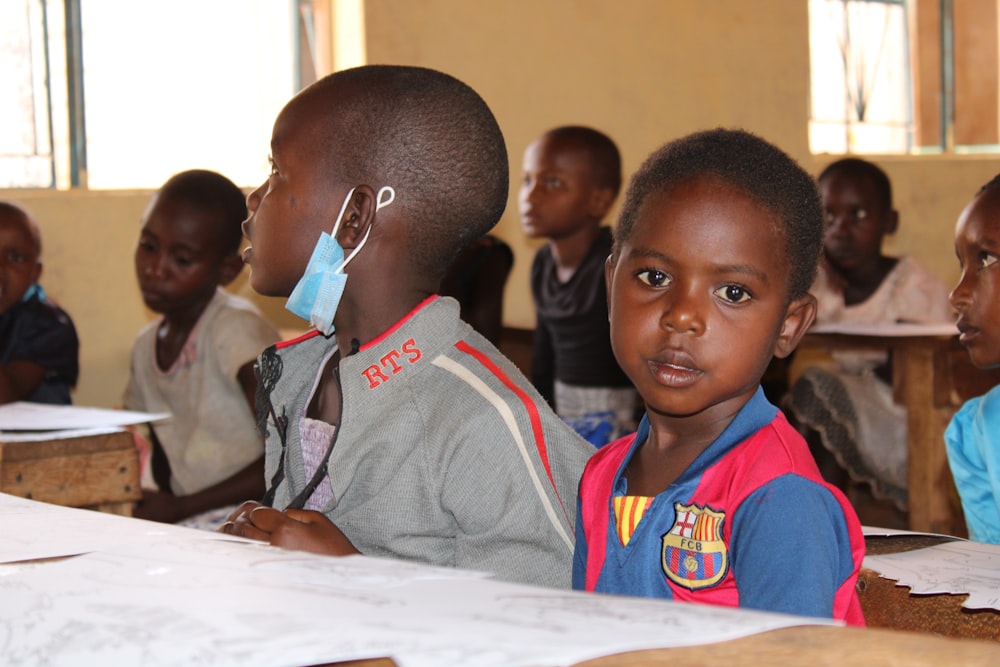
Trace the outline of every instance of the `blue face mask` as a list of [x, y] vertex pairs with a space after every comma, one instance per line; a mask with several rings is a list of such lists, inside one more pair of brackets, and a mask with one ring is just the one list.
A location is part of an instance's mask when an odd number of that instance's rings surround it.
[[[344, 270], [348, 264], [361, 250], [371, 232], [371, 224], [364, 237], [351, 254], [345, 259], [344, 251], [336, 238], [340, 223], [355, 188], [352, 188], [347, 194], [331, 233], [322, 232], [303, 275], [291, 293], [285, 305], [286, 309], [301, 318], [308, 321], [326, 336], [334, 331], [333, 320], [346, 286], [347, 276]], [[376, 211], [394, 202], [395, 192], [391, 186], [385, 186], [379, 190], [376, 199]]]

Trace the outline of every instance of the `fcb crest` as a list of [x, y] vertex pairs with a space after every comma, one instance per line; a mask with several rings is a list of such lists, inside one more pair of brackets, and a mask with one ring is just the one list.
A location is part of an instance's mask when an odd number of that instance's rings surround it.
[[675, 523], [662, 538], [661, 565], [666, 576], [676, 584], [692, 590], [713, 586], [722, 580], [728, 569], [728, 550], [723, 540], [722, 533], [725, 514], [705, 507], [675, 503]]

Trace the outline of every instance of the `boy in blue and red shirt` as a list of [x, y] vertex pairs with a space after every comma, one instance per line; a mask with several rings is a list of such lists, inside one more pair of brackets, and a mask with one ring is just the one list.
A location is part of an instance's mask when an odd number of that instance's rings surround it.
[[643, 398], [647, 409], [637, 432], [608, 445], [589, 460], [580, 485], [573, 584], [577, 588], [835, 618], [857, 625], [865, 624], [854, 586], [865, 550], [859, 522], [845, 496], [822, 480], [804, 440], [764, 396], [759, 381], [772, 358], [790, 355], [815, 317], [816, 300], [809, 294], [822, 244], [823, 226], [818, 196], [812, 179], [784, 153], [756, 136], [740, 131], [716, 130], [695, 134], [666, 145], [650, 157], [632, 180], [616, 230], [615, 244], [607, 266], [612, 347], [619, 362]]

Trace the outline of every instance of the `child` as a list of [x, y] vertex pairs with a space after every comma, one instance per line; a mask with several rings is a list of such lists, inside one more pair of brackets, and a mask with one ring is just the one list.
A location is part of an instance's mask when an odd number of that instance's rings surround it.
[[159, 490], [145, 490], [136, 517], [172, 523], [208, 512], [194, 520], [197, 527], [216, 527], [232, 510], [223, 509], [216, 520], [211, 512], [263, 493], [263, 440], [256, 428], [253, 403], [256, 386], [253, 367], [256, 356], [279, 336], [251, 304], [222, 290], [240, 273], [243, 264], [239, 251], [242, 239], [241, 225], [247, 214], [243, 192], [227, 178], [212, 171], [190, 170], [172, 176], [153, 197], [146, 210], [134, 259], [138, 282], [146, 306], [161, 316], [141, 330], [133, 347], [130, 376], [124, 399], [125, 409], [171, 413], [171, 419], [149, 426], [153, 477]]
[[519, 202], [523, 229], [530, 238], [548, 238], [548, 243], [537, 251], [531, 270], [531, 286], [536, 309], [536, 323], [531, 380], [558, 414], [597, 446], [634, 430], [638, 395], [616, 361], [610, 347], [604, 265], [612, 246], [611, 228], [600, 225], [618, 194], [621, 181], [619, 152], [613, 141], [602, 133], [588, 127], [566, 126], [548, 131], [529, 145], [524, 154]]
[[312, 322], [318, 329], [264, 352], [259, 362], [261, 401], [266, 419], [268, 489], [264, 504], [246, 503], [223, 530], [285, 547], [335, 554], [356, 553], [489, 571], [506, 580], [569, 588], [576, 487], [589, 447], [553, 414], [514, 365], [459, 317], [458, 302], [435, 295], [444, 272], [460, 249], [491, 230], [505, 207], [509, 183], [505, 143], [490, 109], [472, 89], [448, 75], [422, 67], [361, 66], [332, 74], [303, 90], [281, 110], [272, 132], [272, 175], [247, 198], [251, 214], [244, 228], [251, 245], [245, 253], [253, 288], [264, 295], [289, 295], [288, 308]]
[[647, 160], [631, 182], [616, 230], [614, 250], [607, 266], [612, 348], [647, 406], [637, 433], [607, 445], [592, 457], [581, 480], [574, 573], [575, 588], [837, 618], [864, 625], [855, 584], [865, 550], [860, 525], [845, 496], [822, 480], [803, 439], [765, 398], [759, 382], [772, 356], [787, 357], [813, 320], [816, 300], [808, 293], [821, 247], [822, 223], [817, 193], [811, 178], [780, 150], [749, 133], [719, 129], [695, 134], [664, 146]]
[[471, 243], [455, 257], [441, 282], [440, 294], [452, 297], [459, 301], [461, 317], [495, 345], [499, 345], [502, 329], [503, 301], [505, 286], [515, 258], [510, 246], [498, 237], [488, 234]]
[[[833, 162], [818, 177], [825, 215], [824, 258], [812, 292], [818, 300], [817, 323], [845, 322], [874, 324], [902, 322], [944, 323], [953, 321], [945, 283], [911, 257], [896, 258], [882, 254], [883, 237], [896, 231], [899, 217], [893, 208], [890, 180], [878, 166], [854, 157]], [[864, 353], [834, 352], [834, 367], [808, 366], [794, 384], [783, 407], [806, 434], [826, 479], [845, 489], [849, 479], [869, 484], [875, 498], [892, 500], [900, 511], [907, 509], [907, 465], [906, 410], [893, 400], [887, 352]]]
[[[1000, 367], [1000, 215], [1000, 175], [983, 187], [961, 214], [957, 222], [955, 246], [962, 273], [959, 281], [949, 296], [957, 312], [961, 343], [967, 350], [974, 365], [982, 369]], [[959, 493], [970, 538], [977, 541], [1000, 544], [1000, 448], [997, 444], [1000, 431], [1000, 387], [996, 387], [984, 395], [967, 401], [953, 417], [945, 433], [949, 463]]]
[[42, 269], [41, 256], [41, 237], [37, 224], [25, 210], [10, 202], [0, 202], [0, 404], [21, 401], [56, 404], [71, 404], [71, 392], [78, 379], [78, 337], [72, 321], [66, 312], [47, 299], [38, 281]]

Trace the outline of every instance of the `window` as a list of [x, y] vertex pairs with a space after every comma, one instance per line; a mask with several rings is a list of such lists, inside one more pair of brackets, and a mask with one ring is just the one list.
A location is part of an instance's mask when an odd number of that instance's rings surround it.
[[[5, 92], [0, 98], [0, 176], [0, 187], [47, 185], [56, 181], [53, 140], [54, 120], [51, 116], [53, 102], [49, 94], [49, 77], [58, 77], [58, 72], [50, 72], [50, 56], [58, 56], [47, 49], [45, 37], [47, 25], [43, 2], [39, 0], [10, 0], [0, 4], [0, 86]], [[66, 91], [65, 83], [59, 90]], [[62, 127], [66, 127], [64, 114]]]
[[906, 7], [902, 1], [838, 0], [810, 0], [811, 111], [810, 144], [813, 152], [847, 153], [864, 152], [898, 153], [908, 151], [912, 130], [912, 115], [908, 107], [909, 87], [907, 60], [908, 42]]
[[998, 89], [998, 0], [809, 0], [811, 77], [810, 144], [813, 153], [937, 153], [1000, 152], [1000, 123]]
[[216, 169], [241, 185], [256, 185], [268, 174], [267, 156], [272, 124], [278, 111], [300, 87], [314, 80], [320, 66], [313, 56], [327, 24], [316, 20], [314, 6], [327, 7], [328, 0], [171, 0], [167, 2], [137, 2], [133, 0], [3, 0], [0, 4], [0, 67], [5, 91], [16, 91], [0, 99], [0, 187], [156, 188], [177, 171], [192, 168]]

